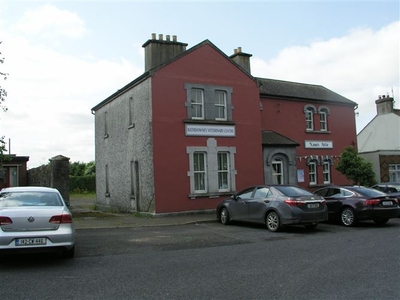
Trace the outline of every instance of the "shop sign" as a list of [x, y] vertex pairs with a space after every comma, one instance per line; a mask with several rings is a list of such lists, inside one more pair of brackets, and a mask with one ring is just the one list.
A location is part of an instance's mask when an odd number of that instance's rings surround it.
[[329, 149], [333, 148], [333, 142], [331, 141], [321, 141], [309, 140], [305, 140], [305, 148], [329, 148]]
[[188, 136], [210, 136], [231, 137], [235, 137], [235, 126], [233, 125], [219, 125], [197, 124], [185, 124], [185, 135]]

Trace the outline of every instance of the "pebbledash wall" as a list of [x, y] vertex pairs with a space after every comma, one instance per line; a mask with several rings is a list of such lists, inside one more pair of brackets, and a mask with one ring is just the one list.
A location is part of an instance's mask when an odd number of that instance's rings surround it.
[[311, 190], [318, 186], [331, 183], [344, 184], [350, 183], [332, 167], [346, 145], [356, 146], [356, 135], [354, 110], [356, 103], [320, 86], [253, 77], [250, 71], [250, 54], [243, 53], [239, 47], [230, 58], [207, 39], [186, 51], [187, 44], [159, 35], [158, 40], [154, 34], [143, 46], [145, 50], [145, 73], [128, 84], [92, 108], [95, 119], [96, 204], [99, 208], [129, 211], [149, 212], [155, 214], [204, 211], [214, 209], [221, 199], [250, 185], [267, 183], [282, 184], [296, 184]]

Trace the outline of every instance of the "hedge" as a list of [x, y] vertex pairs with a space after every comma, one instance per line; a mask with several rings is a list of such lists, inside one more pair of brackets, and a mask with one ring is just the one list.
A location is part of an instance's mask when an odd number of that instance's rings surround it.
[[95, 175], [89, 175], [87, 176], [69, 176], [70, 182], [70, 192], [73, 193], [95, 193], [96, 191], [96, 179]]

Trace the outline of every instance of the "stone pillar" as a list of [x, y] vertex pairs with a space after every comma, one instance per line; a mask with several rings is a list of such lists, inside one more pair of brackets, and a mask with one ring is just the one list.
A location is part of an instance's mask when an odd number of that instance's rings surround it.
[[62, 156], [61, 154], [50, 159], [51, 169], [51, 181], [50, 186], [57, 189], [61, 194], [65, 201], [68, 206], [70, 201], [69, 194], [69, 162], [70, 158]]

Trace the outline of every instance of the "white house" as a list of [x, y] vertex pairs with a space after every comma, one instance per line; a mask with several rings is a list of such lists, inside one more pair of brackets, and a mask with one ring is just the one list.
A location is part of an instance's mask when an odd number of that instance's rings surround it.
[[400, 109], [394, 109], [394, 98], [387, 96], [379, 96], [379, 99], [375, 101], [377, 110], [377, 114], [361, 131], [357, 137], [358, 151], [361, 157], [362, 157], [373, 164], [373, 168], [376, 175], [375, 179], [379, 182], [400, 182]]

